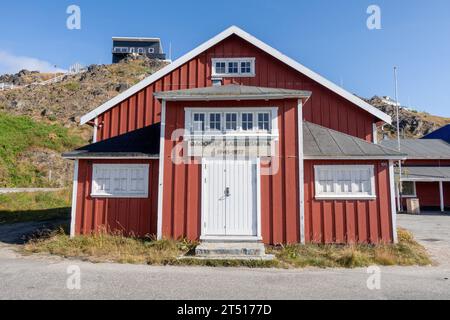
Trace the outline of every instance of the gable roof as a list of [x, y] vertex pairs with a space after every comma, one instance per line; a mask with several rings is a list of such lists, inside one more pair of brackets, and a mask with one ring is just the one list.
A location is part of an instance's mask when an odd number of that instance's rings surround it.
[[273, 48], [236, 26], [232, 26], [209, 40], [160, 70], [140, 82], [82, 117], [80, 123], [82, 125], [95, 118], [116, 105], [155, 82], [210, 48], [232, 35], [236, 35], [243, 39], [275, 58], [279, 60], [301, 73], [322, 85], [385, 122], [391, 124], [391, 117], [378, 109], [340, 87]]
[[154, 94], [155, 98], [170, 101], [201, 101], [224, 100], [254, 100], [263, 99], [267, 100], [286, 99], [309, 99], [311, 95], [310, 91], [284, 89], [280, 88], [266, 88], [262, 87], [238, 85], [232, 84], [233, 85], [216, 86], [201, 88], [188, 89], [158, 92]]
[[441, 139], [447, 142], [448, 143], [450, 143], [450, 124], [448, 124], [422, 137], [422, 139]]
[[[402, 139], [400, 144], [401, 146], [401, 152], [408, 154], [408, 159], [450, 159], [450, 145], [443, 140], [437, 139]], [[394, 149], [398, 149], [398, 140], [384, 140], [380, 142], [383, 146]]]
[[399, 152], [393, 149], [385, 147], [381, 145], [368, 142], [362, 139], [340, 132], [315, 124], [305, 121], [303, 125], [303, 133], [304, 155], [305, 159], [392, 159], [405, 159], [406, 155]]

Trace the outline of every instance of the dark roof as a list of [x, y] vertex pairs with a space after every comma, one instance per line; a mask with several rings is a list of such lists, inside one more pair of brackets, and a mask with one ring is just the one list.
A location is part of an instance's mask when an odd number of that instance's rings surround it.
[[450, 124], [448, 124], [436, 130], [429, 134], [424, 136], [422, 139], [440, 139], [445, 141], [448, 143], [450, 143]]
[[[401, 152], [406, 153], [409, 159], [450, 159], [450, 144], [449, 144], [442, 140], [436, 139], [402, 139], [400, 144], [401, 146]], [[398, 149], [398, 144], [397, 140], [384, 140], [380, 143], [384, 146], [394, 149]]]
[[79, 158], [118, 158], [122, 157], [129, 158], [159, 158], [161, 126], [160, 123], [140, 129], [112, 138], [88, 145], [74, 151], [63, 154], [64, 158], [74, 159]]
[[237, 99], [241, 100], [262, 99], [282, 99], [293, 98], [297, 99], [302, 98], [308, 98], [312, 95], [310, 91], [284, 89], [278, 88], [267, 88], [251, 86], [233, 85], [225, 85], [223, 86], [216, 86], [201, 88], [159, 92], [155, 93], [154, 96], [159, 99], [184, 101], [189, 100], [197, 101], [206, 100], [233, 100]]
[[[398, 159], [402, 159], [406, 156], [400, 153], [395, 150], [384, 147], [380, 145], [371, 143], [366, 141], [313, 123], [305, 122], [303, 130], [304, 136], [304, 154], [306, 159], [388, 159], [393, 158]], [[74, 151], [64, 154], [63, 157], [71, 159], [92, 158], [159, 158], [160, 146], [160, 133], [161, 127], [159, 123], [151, 126], [83, 147]]]
[[[450, 181], [450, 167], [411, 167], [402, 167], [402, 180], [411, 181]], [[399, 168], [396, 168], [396, 174], [399, 175]]]
[[319, 125], [308, 122], [304, 122], [303, 136], [304, 144], [304, 155], [306, 159], [359, 159], [363, 158], [376, 159], [390, 159], [388, 158], [402, 159], [406, 156], [393, 149], [388, 148], [378, 144], [371, 143], [353, 136], [336, 131]]

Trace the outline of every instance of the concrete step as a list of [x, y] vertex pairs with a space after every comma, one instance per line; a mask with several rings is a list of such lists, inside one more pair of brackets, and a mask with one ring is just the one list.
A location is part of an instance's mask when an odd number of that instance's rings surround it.
[[196, 257], [215, 258], [234, 258], [239, 257], [246, 258], [253, 257], [260, 258], [266, 256], [264, 244], [256, 242], [202, 242], [196, 249]]

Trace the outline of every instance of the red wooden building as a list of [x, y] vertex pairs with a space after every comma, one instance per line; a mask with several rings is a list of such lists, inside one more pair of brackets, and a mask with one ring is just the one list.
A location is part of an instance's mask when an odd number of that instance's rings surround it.
[[231, 27], [118, 96], [82, 117], [81, 123], [93, 125], [95, 143], [65, 155], [75, 161], [75, 173], [71, 235], [91, 233], [106, 228], [140, 236], [152, 234], [162, 237], [223, 241], [254, 241], [269, 244], [292, 243], [388, 243], [396, 240], [396, 216], [394, 182], [394, 161], [405, 158], [401, 153], [377, 144], [375, 132], [377, 125], [391, 121], [390, 117], [237, 27]]
[[[397, 187], [397, 204], [399, 212], [406, 209], [406, 200], [412, 198], [418, 199], [422, 211], [439, 211], [444, 212], [450, 209], [450, 144], [443, 140], [427, 138], [428, 139], [409, 139], [401, 140], [400, 145], [401, 151], [407, 155], [407, 160], [402, 162], [402, 173], [400, 176], [400, 169], [396, 170], [397, 177], [396, 181], [402, 181], [401, 193], [398, 185]], [[381, 144], [390, 148], [398, 148], [398, 141], [386, 140]]]

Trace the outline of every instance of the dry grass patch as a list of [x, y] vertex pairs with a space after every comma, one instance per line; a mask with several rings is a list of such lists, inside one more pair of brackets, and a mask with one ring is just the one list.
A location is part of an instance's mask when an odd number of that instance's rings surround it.
[[403, 229], [399, 229], [398, 234], [399, 240], [398, 244], [392, 245], [380, 245], [376, 246], [370, 245], [354, 245], [350, 246], [328, 245], [292, 245], [281, 248], [275, 248], [271, 250], [283, 264], [288, 267], [304, 267], [311, 266], [324, 268], [335, 267], [343, 267], [348, 268], [365, 267], [373, 265], [391, 266], [393, 265], [406, 266], [417, 265], [424, 266], [432, 263], [424, 247], [417, 243], [411, 233]]
[[90, 236], [80, 236], [72, 239], [61, 230], [44, 238], [32, 240], [24, 246], [24, 253], [44, 253], [73, 258], [77, 258], [93, 262], [110, 262], [157, 265], [196, 265], [216, 267], [243, 267], [258, 268], [277, 267], [286, 268], [319, 267], [323, 268], [334, 267], [354, 268], [375, 265], [429, 265], [431, 262], [424, 248], [415, 242], [411, 234], [403, 230], [399, 231], [400, 242], [396, 245], [372, 246], [367, 245], [347, 246], [319, 245], [297, 245], [268, 248], [269, 253], [276, 254], [276, 260], [270, 261], [215, 260], [177, 259], [181, 256], [191, 254], [197, 244], [187, 241], [162, 240], [129, 238], [118, 234], [110, 235], [104, 233]]

